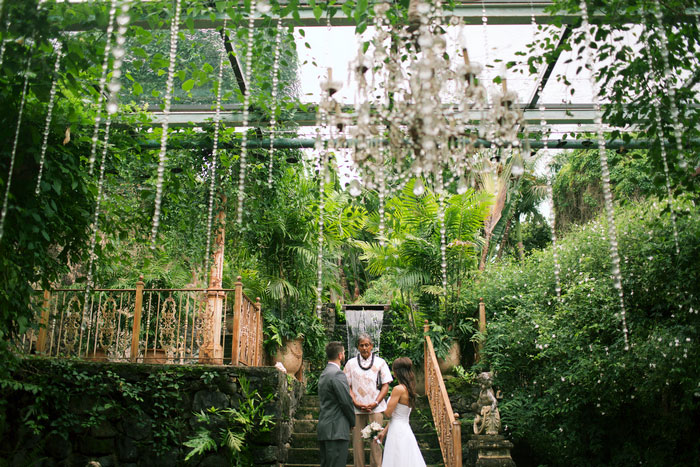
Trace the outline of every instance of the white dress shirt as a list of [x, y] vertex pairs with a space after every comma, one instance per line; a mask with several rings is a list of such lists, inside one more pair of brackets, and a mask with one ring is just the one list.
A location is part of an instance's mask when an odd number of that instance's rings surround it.
[[[386, 362], [381, 357], [374, 355], [374, 360], [372, 363], [372, 357], [365, 359], [358, 353], [357, 357], [348, 360], [344, 369], [348, 382], [357, 402], [364, 405], [368, 405], [376, 401], [380, 391], [377, 387], [377, 375], [381, 373], [381, 380], [382, 384], [391, 382], [393, 378]], [[384, 412], [387, 406], [386, 401], [382, 400], [372, 411], [372, 413]], [[355, 414], [369, 413], [361, 410], [355, 406]], [[357, 363], [359, 358], [360, 364]]]

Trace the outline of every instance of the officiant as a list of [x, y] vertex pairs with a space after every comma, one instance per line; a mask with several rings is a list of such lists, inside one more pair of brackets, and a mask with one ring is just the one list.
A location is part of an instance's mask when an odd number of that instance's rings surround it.
[[[352, 435], [354, 467], [365, 467], [364, 448], [364, 440], [361, 433], [362, 429], [372, 422], [383, 423], [383, 413], [387, 406], [385, 399], [389, 389], [389, 384], [393, 379], [389, 368], [384, 359], [373, 353], [373, 342], [370, 336], [366, 334], [360, 334], [357, 340], [358, 357], [347, 360], [344, 371], [350, 387], [350, 394], [355, 407], [355, 424]], [[382, 450], [380, 445], [372, 440], [368, 440], [370, 444], [370, 467], [381, 467], [382, 461]]]

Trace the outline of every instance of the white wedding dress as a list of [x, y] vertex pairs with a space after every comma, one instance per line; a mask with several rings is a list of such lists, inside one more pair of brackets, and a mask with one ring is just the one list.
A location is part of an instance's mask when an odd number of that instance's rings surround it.
[[409, 418], [411, 411], [411, 407], [398, 403], [393, 413], [385, 440], [382, 467], [424, 467], [426, 466], [415, 437], [409, 423]]

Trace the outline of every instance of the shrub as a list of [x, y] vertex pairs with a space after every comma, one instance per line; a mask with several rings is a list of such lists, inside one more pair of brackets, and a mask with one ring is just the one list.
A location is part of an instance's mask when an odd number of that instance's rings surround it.
[[651, 201], [618, 209], [616, 219], [630, 348], [626, 351], [620, 316], [620, 302], [611, 277], [611, 261], [604, 220], [598, 219], [568, 234], [557, 246], [561, 265], [561, 301], [556, 299], [552, 248], [535, 253], [522, 263], [509, 262], [490, 268], [465, 293], [465, 301], [476, 309], [479, 297], [485, 298], [488, 326], [483, 365], [496, 370], [496, 384], [505, 394], [500, 407], [504, 426], [516, 443], [516, 451], [529, 452], [530, 458], [516, 459], [517, 465], [640, 465], [698, 465], [700, 450], [695, 434], [700, 430], [700, 345], [700, 301], [697, 286], [700, 282], [700, 214], [698, 208], [688, 200], [675, 201], [680, 253], [676, 254], [672, 222], [667, 202]]

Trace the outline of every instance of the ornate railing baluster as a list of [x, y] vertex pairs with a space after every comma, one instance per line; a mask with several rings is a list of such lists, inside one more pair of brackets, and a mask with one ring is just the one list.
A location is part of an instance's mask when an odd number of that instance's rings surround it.
[[[262, 366], [262, 321], [259, 298], [256, 303], [245, 295], [240, 279], [235, 289], [208, 288], [204, 289], [145, 289], [142, 276], [134, 289], [107, 289], [91, 288], [87, 296], [82, 289], [54, 289], [32, 298], [37, 301], [36, 327], [16, 339], [16, 353], [34, 352], [54, 357], [79, 357], [98, 360], [183, 364], [201, 362], [202, 350], [206, 342], [218, 342], [222, 349], [225, 335], [221, 332], [230, 323], [234, 329], [232, 359], [226, 363], [235, 365]], [[212, 321], [216, 318], [212, 312], [214, 307], [220, 307], [223, 312], [218, 323]], [[83, 300], [88, 300], [88, 306], [83, 306]], [[229, 294], [236, 299], [229, 301]]]
[[453, 412], [445, 386], [431, 339], [427, 334], [429, 327], [426, 321], [424, 328], [425, 333], [424, 354], [425, 391], [429, 401], [431, 410], [437, 431], [445, 467], [462, 467], [461, 427], [458, 418], [458, 414]]

